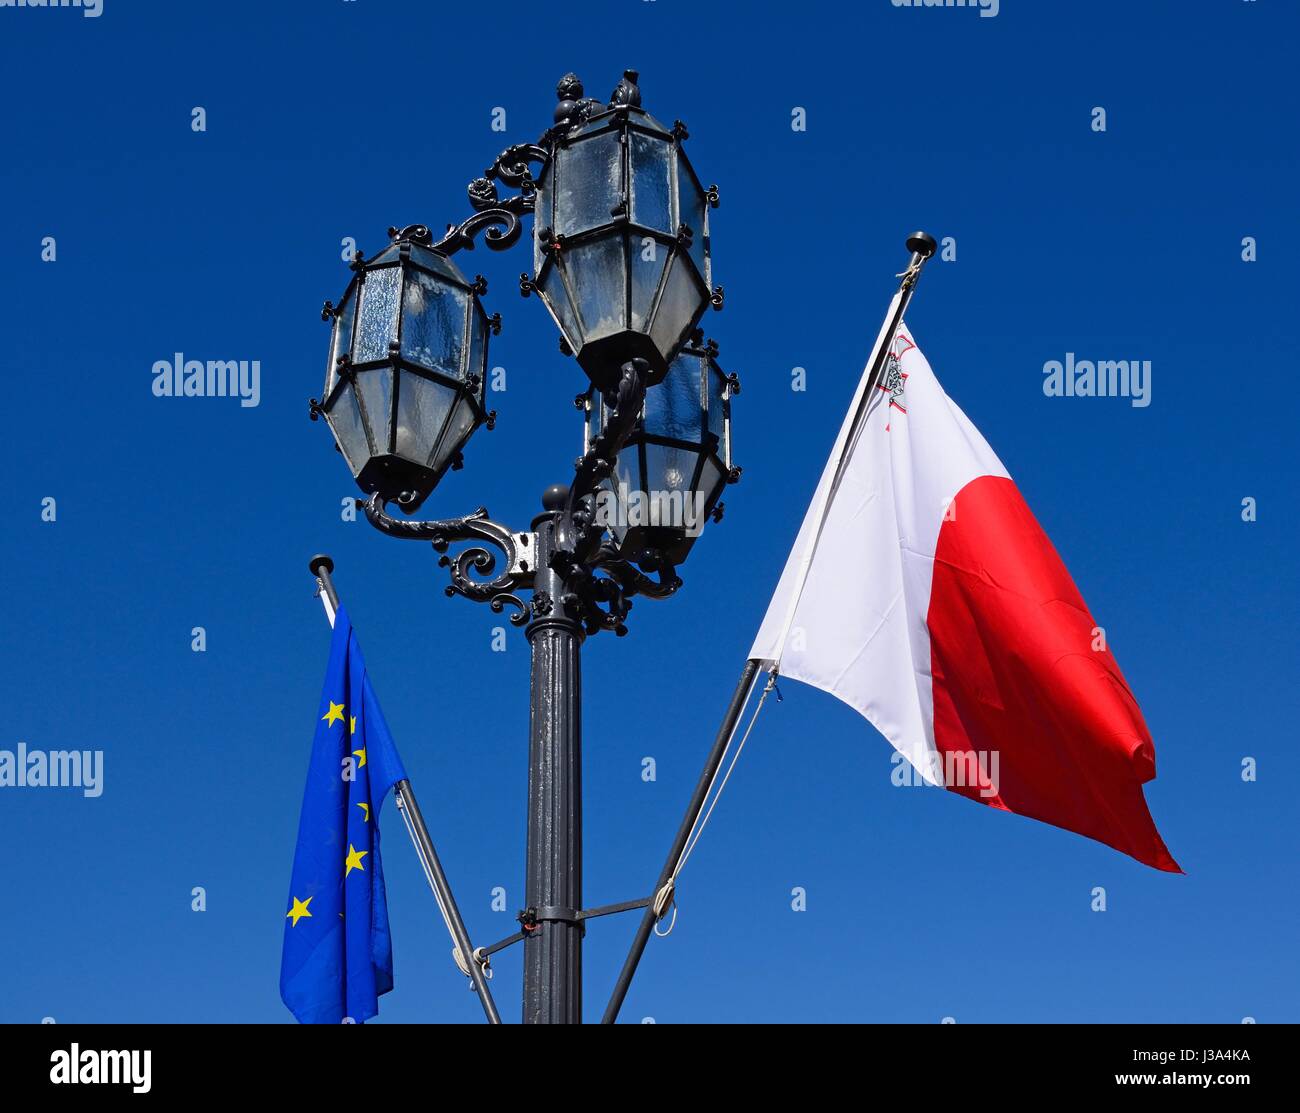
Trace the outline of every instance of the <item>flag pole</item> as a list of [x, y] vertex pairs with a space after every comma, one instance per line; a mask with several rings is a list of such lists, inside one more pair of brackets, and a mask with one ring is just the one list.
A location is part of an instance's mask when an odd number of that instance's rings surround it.
[[[912, 254], [908, 267], [899, 275], [900, 285], [890, 304], [853, 404], [852, 415], [843, 425], [833, 452], [838, 458], [831, 484], [825, 490], [822, 504], [817, 513], [817, 527], [801, 558], [795, 588], [791, 593], [783, 626], [775, 643], [777, 654], [782, 653], [791, 630], [800, 600], [810, 574], [812, 565], [830, 509], [851, 455], [851, 451], [872, 403], [896, 335], [912, 297], [924, 263], [932, 257], [937, 247], [936, 239], [922, 231], [917, 231], [907, 238], [905, 245]], [[780, 657], [771, 665], [774, 671], [779, 670]]]
[[[470, 979], [490, 1024], [500, 1024], [501, 1020], [484, 973], [484, 964], [477, 957], [408, 778], [395, 784], [395, 799], [455, 947], [453, 954], [458, 966]], [[329, 622], [333, 627], [339, 606], [339, 598], [332, 579], [333, 561], [329, 556], [321, 554], [311, 557], [308, 567], [318, 584], [320, 597]]]
[[655, 887], [651, 902], [644, 913], [628, 956], [621, 971], [602, 1020], [602, 1024], [611, 1024], [616, 1020], [653, 928], [666, 910], [668, 901], [658, 899], [672, 880], [679, 861], [697, 821], [758, 675], [760, 662], [750, 659], [745, 665], [681, 824]]
[[[672, 897], [672, 884], [681, 857], [726, 754], [761, 667], [767, 662], [774, 673], [780, 663], [749, 659], [745, 665], [686, 812], [604, 1014], [602, 1023], [614, 1024], [655, 924], [666, 912]], [[842, 479], [850, 448], [863, 421], [886, 364], [888, 354], [910, 301], [923, 265], [935, 252], [937, 244], [933, 237], [919, 230], [908, 237], [905, 244], [912, 254], [908, 267], [899, 276], [901, 283], [890, 304], [860, 384], [852, 415], [841, 430], [837, 447], [839, 455], [836, 471], [819, 515], [817, 529], [803, 557], [782, 633], [776, 644], [784, 647], [824, 527], [832, 496]]]

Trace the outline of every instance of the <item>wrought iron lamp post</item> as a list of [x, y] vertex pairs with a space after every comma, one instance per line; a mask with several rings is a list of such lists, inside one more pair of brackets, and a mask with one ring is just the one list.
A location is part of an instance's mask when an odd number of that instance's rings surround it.
[[[721, 518], [720, 492], [741, 473], [731, 462], [730, 402], [740, 383], [717, 366], [717, 347], [697, 329], [703, 312], [723, 305], [723, 290], [712, 285], [710, 211], [718, 206], [717, 187], [702, 188], [681, 146], [688, 133], [679, 121], [668, 129], [643, 110], [635, 71], [626, 71], [607, 104], [586, 97], [575, 74], [559, 81], [555, 122], [536, 143], [509, 146], [468, 190], [474, 214], [437, 240], [425, 225], [389, 230], [391, 244], [369, 260], [357, 253], [353, 277], [339, 305], [324, 304], [333, 331], [323, 396], [311, 401], [311, 418], [324, 417], [358, 484], [370, 497], [364, 508], [371, 525], [392, 536], [431, 542], [451, 577], [446, 592], [486, 603], [524, 629], [532, 651], [526, 900], [517, 937], [524, 944], [524, 1022], [580, 1022], [582, 999], [581, 943], [586, 920], [598, 913], [648, 905], [649, 898], [594, 911], [582, 909], [580, 644], [606, 629], [623, 636], [633, 597], [665, 598], [681, 585], [677, 573], [707, 518]], [[468, 281], [451, 259], [482, 233], [489, 248], [505, 251], [521, 238], [521, 216], [534, 212], [534, 274], [520, 276], [521, 293], [537, 293], [561, 331], [560, 350], [575, 357], [592, 384], [576, 401], [584, 416], [583, 449], [570, 484], [547, 487], [539, 514], [525, 531], [498, 524], [483, 507], [462, 518], [415, 522], [389, 514], [390, 503], [410, 514], [422, 504], [448, 468], [460, 468], [463, 448], [479, 425], [494, 426], [496, 413], [486, 409], [486, 345], [501, 323], [479, 304], [488, 287], [481, 275]], [[519, 192], [502, 199], [497, 182]], [[451, 544], [478, 542], [454, 555]]]

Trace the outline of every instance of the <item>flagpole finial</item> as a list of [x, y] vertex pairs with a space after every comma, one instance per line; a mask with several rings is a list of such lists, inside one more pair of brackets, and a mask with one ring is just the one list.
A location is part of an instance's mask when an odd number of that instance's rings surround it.
[[332, 579], [334, 563], [328, 555], [318, 553], [309, 560], [309, 569], [318, 584], [317, 596], [322, 597], [331, 626], [334, 626], [335, 616], [339, 608], [339, 598]]
[[937, 242], [934, 237], [923, 231], [916, 231], [906, 239], [906, 248], [923, 259], [928, 259], [933, 256], [937, 249]]

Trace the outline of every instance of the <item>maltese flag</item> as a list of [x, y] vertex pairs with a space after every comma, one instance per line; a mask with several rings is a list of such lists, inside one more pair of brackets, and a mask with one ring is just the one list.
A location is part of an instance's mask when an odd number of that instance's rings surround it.
[[943, 390], [905, 325], [899, 328], [875, 386], [865, 373], [749, 657], [786, 676], [822, 688], [862, 713], [927, 781], [994, 807], [1043, 821], [1092, 838], [1161, 870], [1181, 872], [1155, 828], [1141, 786], [1155, 776], [1154, 747], [1139, 706], [1074, 582], [997, 455]]

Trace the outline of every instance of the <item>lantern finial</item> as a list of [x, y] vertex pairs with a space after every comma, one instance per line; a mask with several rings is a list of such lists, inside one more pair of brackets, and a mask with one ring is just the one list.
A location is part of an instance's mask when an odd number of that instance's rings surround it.
[[619, 83], [615, 88], [611, 96], [610, 103], [610, 108], [627, 107], [641, 107], [641, 93], [638, 86], [639, 74], [636, 70], [626, 69]]

